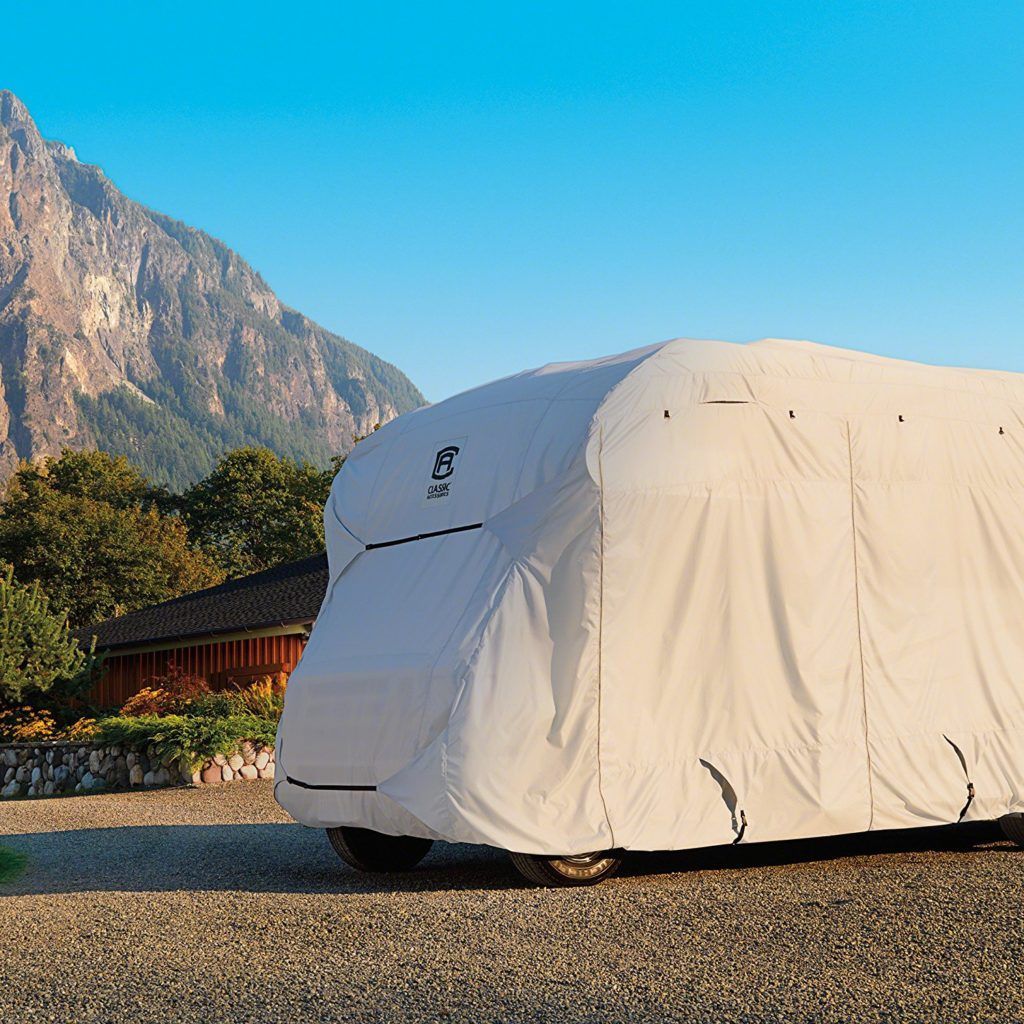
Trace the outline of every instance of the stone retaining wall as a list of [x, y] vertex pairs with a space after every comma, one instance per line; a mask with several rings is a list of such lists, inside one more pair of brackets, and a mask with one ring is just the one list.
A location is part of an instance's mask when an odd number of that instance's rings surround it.
[[152, 744], [137, 749], [117, 745], [102, 747], [64, 741], [0, 744], [0, 797], [43, 796], [117, 789], [144, 788], [187, 784], [200, 785], [274, 777], [274, 749], [243, 742], [238, 751], [227, 756], [219, 755], [206, 761], [195, 771], [190, 764], [171, 758], [161, 759]]

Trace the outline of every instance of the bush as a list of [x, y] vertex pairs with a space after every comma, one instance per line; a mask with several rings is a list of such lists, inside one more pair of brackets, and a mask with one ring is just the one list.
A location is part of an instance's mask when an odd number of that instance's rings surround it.
[[94, 740], [102, 745], [140, 746], [152, 743], [162, 760], [178, 759], [189, 763], [193, 768], [217, 754], [227, 755], [237, 750], [242, 741], [247, 740], [266, 746], [274, 745], [276, 723], [252, 715], [236, 714], [227, 716], [144, 715], [132, 717], [118, 716], [103, 719], [96, 723]]
[[137, 717], [159, 715], [179, 715], [187, 717], [229, 717], [235, 715], [251, 715], [275, 722], [279, 720], [283, 709], [285, 682], [283, 677], [262, 676], [246, 687], [237, 686], [232, 690], [210, 692], [204, 680], [184, 674], [172, 669], [168, 675], [150, 680], [151, 684], [129, 699], [123, 706], [119, 714], [123, 717]]
[[273, 677], [265, 676], [259, 678], [247, 687], [239, 689], [236, 699], [242, 710], [259, 717], [279, 722], [283, 710], [285, 687], [285, 680], [283, 676]]
[[81, 718], [59, 734], [61, 739], [86, 743], [91, 743], [95, 737], [96, 729], [96, 720], [93, 718]]
[[0, 712], [0, 742], [31, 742], [54, 739], [58, 731], [53, 715], [48, 710], [40, 710], [28, 707], [15, 707]]
[[154, 715], [167, 713], [172, 710], [173, 696], [162, 688], [146, 686], [128, 700], [121, 708], [121, 715], [132, 717], [144, 715]]
[[81, 718], [66, 727], [61, 727], [52, 712], [46, 709], [39, 709], [28, 707], [16, 707], [0, 711], [0, 742], [33, 742], [55, 740], [66, 740], [86, 743], [91, 741], [96, 720], [89, 718]]
[[228, 717], [241, 713], [245, 713], [245, 709], [240, 705], [233, 692], [217, 691], [202, 695], [189, 702], [181, 713], [187, 716], [198, 717]]

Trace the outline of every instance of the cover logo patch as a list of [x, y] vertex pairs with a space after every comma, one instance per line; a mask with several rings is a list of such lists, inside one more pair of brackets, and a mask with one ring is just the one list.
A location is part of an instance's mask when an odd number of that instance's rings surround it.
[[437, 444], [432, 453], [432, 460], [425, 468], [430, 469], [423, 500], [423, 507], [436, 507], [450, 497], [457, 477], [457, 471], [464, 457], [465, 437], [444, 440]]

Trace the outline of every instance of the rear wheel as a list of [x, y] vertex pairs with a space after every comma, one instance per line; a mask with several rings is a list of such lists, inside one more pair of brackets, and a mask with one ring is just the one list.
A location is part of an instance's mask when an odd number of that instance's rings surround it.
[[549, 887], [566, 887], [595, 885], [615, 874], [621, 864], [621, 857], [610, 851], [605, 851], [581, 855], [553, 857], [526, 854], [510, 853], [512, 863], [524, 878], [535, 885]]
[[357, 870], [365, 872], [399, 872], [411, 870], [425, 857], [433, 845], [431, 840], [404, 836], [395, 837], [360, 828], [344, 826], [327, 829], [327, 836], [336, 853], [348, 864]]
[[1005, 836], [1013, 841], [1019, 846], [1024, 847], [1024, 814], [1018, 813], [1003, 816], [999, 819], [999, 823]]

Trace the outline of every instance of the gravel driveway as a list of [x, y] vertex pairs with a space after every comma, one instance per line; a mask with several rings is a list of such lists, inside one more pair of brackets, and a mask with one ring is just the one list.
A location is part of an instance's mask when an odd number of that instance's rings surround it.
[[322, 834], [290, 824], [273, 803], [268, 783], [0, 803], [0, 841], [30, 858], [26, 874], [0, 889], [0, 1020], [7, 1024], [47, 1021], [75, 1022], [468, 1021], [1023, 1021], [1021, 970], [1024, 959], [1024, 855], [982, 826], [952, 834], [933, 831], [667, 855], [633, 855], [621, 877], [590, 891], [542, 891], [520, 888], [503, 853], [485, 848], [438, 846], [418, 871], [401, 877], [358, 876], [336, 859]]

